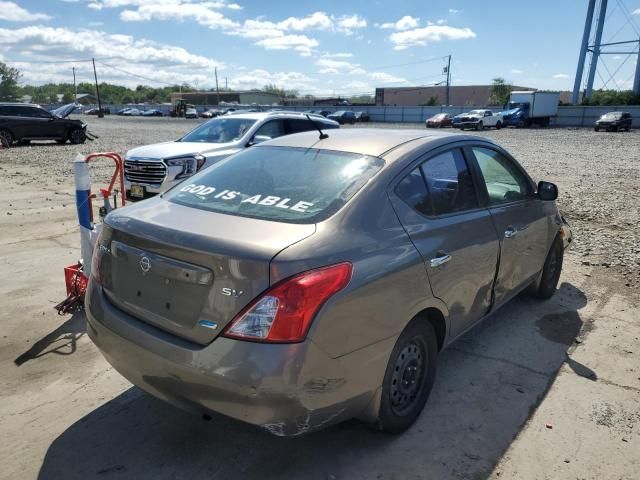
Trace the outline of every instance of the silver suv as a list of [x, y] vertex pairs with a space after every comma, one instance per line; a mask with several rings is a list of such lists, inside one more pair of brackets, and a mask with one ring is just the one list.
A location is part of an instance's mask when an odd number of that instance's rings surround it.
[[163, 192], [196, 172], [248, 147], [284, 135], [313, 130], [339, 128], [338, 123], [318, 115], [308, 115], [292, 112], [231, 113], [202, 124], [178, 140], [134, 148], [127, 152], [125, 158], [125, 185], [127, 196], [134, 198], [143, 198]]

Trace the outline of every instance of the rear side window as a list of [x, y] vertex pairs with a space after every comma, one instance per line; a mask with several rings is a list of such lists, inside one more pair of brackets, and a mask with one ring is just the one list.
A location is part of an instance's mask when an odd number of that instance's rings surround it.
[[378, 172], [384, 163], [383, 159], [353, 153], [285, 147], [255, 147], [243, 151], [196, 174], [187, 181], [166, 193], [163, 198], [179, 204], [220, 213], [291, 223], [315, 223], [327, 218], [338, 210]]
[[427, 183], [427, 187], [431, 201], [433, 215], [440, 215], [478, 208], [478, 202], [472, 178], [463, 156], [460, 150], [456, 149], [438, 155], [430, 159], [422, 165], [422, 171]]
[[482, 174], [488, 193], [490, 204], [493, 205], [521, 200], [528, 198], [532, 190], [529, 182], [527, 178], [513, 162], [500, 153], [494, 150], [480, 147], [473, 147], [472, 149]]
[[[316, 129], [316, 127], [313, 123], [308, 120], [304, 119], [289, 119], [285, 121], [287, 122], [288, 128], [289, 133], [298, 133]], [[321, 121], [316, 121], [317, 125], [323, 129], [324, 125]]]
[[396, 187], [396, 194], [406, 203], [418, 211], [427, 215], [434, 216], [443, 215], [478, 208], [478, 201], [472, 178], [464, 158], [460, 150], [456, 149], [435, 155], [405, 177]]

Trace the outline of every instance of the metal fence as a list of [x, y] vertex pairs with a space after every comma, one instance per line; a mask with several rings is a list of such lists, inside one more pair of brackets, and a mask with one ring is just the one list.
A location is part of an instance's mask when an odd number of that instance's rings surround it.
[[[262, 108], [302, 112], [312, 110], [320, 110], [332, 112], [343, 110], [365, 111], [373, 122], [402, 123], [419, 123], [436, 114], [442, 112], [456, 115], [477, 108], [488, 108], [495, 112], [502, 111], [500, 107], [481, 107], [459, 106], [444, 107], [436, 106], [350, 106], [326, 106], [266, 106]], [[640, 127], [640, 106], [561, 106], [558, 111], [558, 115], [551, 120], [551, 126], [561, 126], [592, 127], [594, 123], [602, 114], [612, 111], [629, 111], [634, 119], [633, 123], [634, 127]], [[161, 110], [165, 116], [169, 114], [171, 106], [164, 104], [160, 105], [108, 105], [112, 113], [124, 108], [137, 108], [143, 111], [153, 109]], [[199, 113], [210, 109], [222, 108], [215, 105], [199, 105], [195, 107]]]

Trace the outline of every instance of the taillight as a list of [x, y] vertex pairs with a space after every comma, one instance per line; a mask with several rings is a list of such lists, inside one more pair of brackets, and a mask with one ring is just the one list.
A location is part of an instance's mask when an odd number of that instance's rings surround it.
[[331, 266], [310, 270], [281, 281], [252, 301], [228, 326], [223, 334], [224, 336], [239, 339], [275, 343], [289, 343], [303, 341], [317, 312], [330, 297], [342, 289], [349, 283], [352, 273], [352, 263], [345, 262]]

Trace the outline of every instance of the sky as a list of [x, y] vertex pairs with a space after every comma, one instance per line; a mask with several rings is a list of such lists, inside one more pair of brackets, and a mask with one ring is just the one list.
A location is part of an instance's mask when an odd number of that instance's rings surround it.
[[[444, 81], [443, 69], [450, 54], [453, 85], [487, 84], [495, 77], [502, 77], [519, 86], [559, 90], [572, 89], [586, 12], [587, 0], [519, 2], [500, 0], [481, 2], [474, 0], [325, 0], [321, 2], [277, 0], [0, 0], [0, 60], [18, 68], [22, 73], [21, 84], [72, 82], [72, 67], [76, 67], [77, 81], [94, 81], [90, 58], [95, 58], [99, 80], [130, 86], [186, 83], [204, 89], [215, 87], [215, 71], [217, 67], [219, 84], [234, 89], [262, 88], [266, 83], [297, 90], [302, 94], [325, 95], [373, 94], [375, 87], [428, 85]], [[603, 37], [606, 42], [640, 39], [640, 0], [610, 0]], [[599, 65], [596, 87], [631, 89], [637, 55], [619, 54], [605, 56]], [[617, 51], [637, 49], [633, 46], [619, 46]]]

